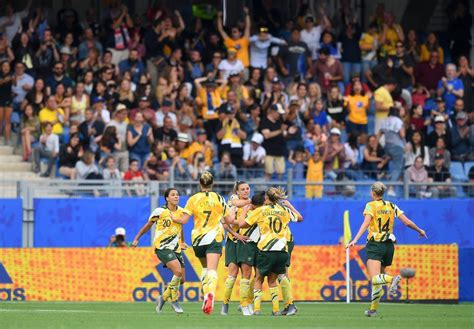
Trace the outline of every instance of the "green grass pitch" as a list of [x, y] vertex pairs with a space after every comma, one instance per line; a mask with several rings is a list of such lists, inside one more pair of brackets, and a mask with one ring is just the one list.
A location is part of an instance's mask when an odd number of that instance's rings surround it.
[[[425, 329], [440, 328], [474, 328], [474, 304], [446, 305], [398, 304], [381, 304], [379, 318], [367, 318], [362, 314], [369, 304], [355, 303], [349, 305], [342, 303], [298, 303], [298, 315], [291, 317], [274, 317], [267, 315], [256, 317], [243, 317], [237, 311], [237, 303], [232, 303], [229, 316], [225, 317], [220, 315], [220, 303], [216, 303], [215, 313], [209, 316], [202, 314], [198, 303], [182, 303], [185, 314], [177, 316], [167, 304], [160, 315], [155, 314], [153, 303], [73, 303], [51, 302], [0, 302], [0, 329], [13, 328], [78, 328], [82, 329], [95, 328], [155, 328], [241, 328], [360, 328], [393, 328], [402, 329], [421, 328]], [[271, 309], [271, 304], [263, 304], [263, 313], [268, 314]]]

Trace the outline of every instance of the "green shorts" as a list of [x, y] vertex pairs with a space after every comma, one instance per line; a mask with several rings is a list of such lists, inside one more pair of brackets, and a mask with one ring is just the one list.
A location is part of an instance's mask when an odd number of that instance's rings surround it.
[[266, 276], [270, 273], [278, 274], [286, 274], [286, 265], [288, 258], [288, 253], [285, 251], [260, 251], [259, 249], [257, 259], [257, 269], [261, 276]]
[[237, 260], [238, 258], [237, 243], [229, 239], [227, 239], [225, 245], [225, 266], [228, 267], [230, 263], [237, 264]]
[[239, 241], [237, 244], [237, 261], [238, 265], [242, 264], [243, 263], [253, 267], [256, 266], [256, 263], [258, 252], [257, 244], [255, 242], [251, 242], [245, 243]]
[[166, 249], [155, 249], [155, 252], [158, 258], [165, 268], [167, 263], [176, 259], [180, 262], [181, 266], [184, 267], [184, 259], [181, 253], [176, 252], [172, 250]]
[[218, 254], [222, 254], [222, 243], [220, 243], [215, 240], [213, 240], [210, 244], [201, 246], [193, 246], [194, 253], [197, 258], [206, 258], [206, 255], [210, 253]]
[[381, 242], [369, 241], [366, 245], [366, 253], [368, 259], [377, 260], [381, 262], [382, 266], [391, 266], [394, 254], [394, 245], [392, 241], [388, 240], [389, 241]]
[[292, 252], [294, 248], [294, 241], [290, 242], [287, 243], [288, 251], [288, 261], [287, 259], [286, 267], [290, 267], [291, 263], [291, 258]]

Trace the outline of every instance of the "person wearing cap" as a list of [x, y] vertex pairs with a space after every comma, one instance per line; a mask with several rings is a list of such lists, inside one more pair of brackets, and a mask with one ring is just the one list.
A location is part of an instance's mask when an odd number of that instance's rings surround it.
[[237, 25], [231, 27], [231, 37], [225, 32], [222, 21], [223, 13], [219, 11], [218, 15], [217, 28], [224, 41], [224, 45], [228, 48], [234, 48], [237, 50], [236, 57], [242, 63], [245, 68], [248, 68], [250, 64], [249, 55], [249, 42], [251, 26], [251, 21], [248, 7], [242, 7], [245, 15], [245, 26], [243, 36], [239, 26]]
[[219, 149], [219, 154], [222, 155], [224, 151], [229, 153], [233, 164], [238, 168], [242, 167], [243, 162], [242, 158], [243, 154], [243, 148], [242, 141], [246, 139], [247, 135], [245, 131], [241, 129], [240, 122], [235, 117], [237, 113], [235, 107], [230, 103], [224, 103], [221, 110], [224, 116], [217, 129], [217, 138], [220, 142]]
[[390, 78], [385, 81], [384, 85], [375, 90], [374, 95], [376, 113], [375, 114], [375, 133], [378, 133], [382, 124], [383, 120], [387, 118], [390, 108], [394, 106], [394, 101], [391, 94], [395, 91], [397, 84], [395, 79]]
[[266, 179], [270, 180], [275, 172], [276, 172], [280, 180], [285, 172], [286, 141], [287, 131], [287, 125], [283, 123], [283, 115], [286, 113], [284, 108], [278, 103], [270, 106], [266, 116], [260, 124], [259, 131], [264, 137], [264, 141], [262, 145], [266, 151], [265, 164], [265, 175]]
[[451, 130], [451, 137], [453, 146], [451, 151], [453, 160], [458, 161], [474, 161], [474, 125], [469, 123], [468, 116], [466, 112], [459, 112], [456, 116], [456, 124]]
[[126, 143], [128, 126], [127, 117], [127, 107], [123, 104], [118, 104], [114, 113], [113, 118], [106, 126], [115, 126], [117, 134], [120, 144], [121, 148], [115, 152], [114, 157], [116, 161], [117, 166], [120, 172], [124, 172], [128, 170], [129, 166], [129, 153], [127, 147], [127, 141]]
[[222, 103], [221, 92], [226, 88], [226, 80], [221, 87], [217, 88], [217, 83], [213, 78], [202, 77], [194, 80], [196, 88], [196, 103], [199, 115], [204, 119], [204, 127], [210, 140], [214, 140], [217, 130], [217, 126], [219, 123], [219, 117], [218, 110]]
[[170, 117], [173, 123], [173, 128], [177, 128], [178, 124], [178, 120], [176, 115], [172, 110], [173, 106], [173, 102], [169, 99], [165, 99], [162, 103], [160, 108], [155, 114], [155, 120], [156, 124], [159, 128], [163, 126], [163, 122], [165, 117]]
[[437, 140], [439, 138], [443, 138], [445, 142], [446, 149], [451, 150], [452, 143], [451, 142], [451, 134], [448, 132], [445, 119], [444, 116], [439, 115], [434, 118], [434, 128], [435, 128], [428, 136], [426, 140], [426, 145], [431, 148], [436, 146]]
[[229, 78], [229, 76], [234, 75], [240, 75], [244, 71], [244, 67], [241, 61], [237, 57], [237, 49], [234, 47], [229, 47], [227, 50], [227, 58], [221, 61], [218, 66], [218, 69], [220, 73], [220, 78], [225, 80]]
[[441, 78], [437, 86], [437, 92], [438, 96], [442, 96], [446, 103], [447, 113], [450, 115], [454, 107], [454, 104], [457, 98], [463, 98], [464, 94], [464, 85], [461, 79], [457, 77], [457, 72], [455, 64], [446, 64], [446, 77]]
[[324, 172], [329, 174], [329, 176], [337, 176], [337, 172], [342, 171], [343, 169], [343, 165], [346, 159], [345, 148], [341, 140], [341, 130], [335, 127], [330, 130], [330, 136], [328, 142], [324, 165]]
[[92, 109], [94, 110], [94, 114], [97, 119], [102, 121], [106, 124], [111, 121], [110, 120], [110, 113], [107, 108], [106, 105], [106, 101], [104, 97], [98, 96], [93, 99], [92, 104]]
[[204, 156], [204, 160], [207, 166], [212, 166], [213, 150], [213, 146], [207, 138], [206, 132], [202, 129], [198, 129], [196, 132], [196, 138], [191, 144], [188, 148], [188, 156], [187, 160], [188, 164], [191, 164], [196, 152], [201, 152]]
[[286, 46], [282, 47], [278, 57], [278, 64], [283, 75], [285, 76], [288, 83], [295, 79], [304, 80], [305, 77], [312, 65], [311, 52], [305, 42], [301, 41], [301, 37], [300, 32], [297, 28], [293, 28], [291, 32], [291, 38]]
[[63, 45], [60, 50], [60, 62], [64, 64], [65, 70], [65, 75], [71, 77], [75, 77], [76, 73], [76, 70], [78, 63], [70, 46]]
[[318, 56], [318, 51], [320, 47], [320, 42], [322, 31], [331, 29], [331, 24], [328, 18], [325, 13], [321, 11], [321, 25], [315, 25], [315, 18], [311, 16], [307, 16], [305, 19], [305, 28], [301, 32], [301, 40], [306, 43], [311, 52], [311, 56], [313, 61], [317, 60]]
[[[156, 124], [156, 118], [158, 115], [150, 106], [150, 102], [148, 96], [141, 96], [138, 100], [138, 108], [136, 108], [130, 111], [129, 116], [129, 120], [133, 121], [136, 114], [136, 113], [140, 112], [144, 115], [145, 121], [151, 125], [151, 126], [155, 126]], [[165, 101], [163, 103], [167, 101], [165, 99]]]
[[284, 92], [282, 86], [281, 81], [278, 77], [274, 77], [271, 81], [271, 88], [272, 88], [271, 92], [266, 92], [263, 97], [262, 108], [264, 111], [268, 111], [271, 106], [277, 104], [281, 105], [284, 109], [287, 108], [289, 99], [288, 95]]
[[175, 147], [176, 150], [179, 155], [183, 160], [187, 161], [188, 158], [190, 153], [189, 151], [189, 147], [191, 140], [191, 138], [189, 134], [184, 132], [179, 132], [176, 140]]
[[120, 227], [116, 228], [115, 233], [111, 238], [109, 242], [108, 247], [127, 247], [131, 246], [131, 242], [126, 242], [126, 231], [123, 227]]
[[224, 90], [222, 94], [222, 98], [229, 100], [229, 95], [228, 97], [229, 92], [234, 92], [236, 100], [239, 104], [247, 104], [249, 99], [249, 93], [247, 87], [243, 85], [241, 77], [239, 73], [234, 72], [229, 75], [228, 83]]
[[266, 152], [262, 145], [264, 138], [261, 134], [255, 132], [252, 137], [251, 142], [244, 145], [243, 152], [243, 164], [245, 168], [255, 169], [258, 168], [263, 168], [265, 162]]
[[286, 41], [282, 39], [274, 37], [270, 34], [269, 35], [268, 27], [262, 26], [258, 29], [259, 33], [251, 36], [249, 40], [250, 44], [250, 67], [256, 67], [265, 69], [268, 64], [268, 58], [269, 50], [272, 44], [275, 45], [283, 46], [287, 45]]
[[[439, 182], [446, 183], [451, 183], [451, 175], [449, 170], [444, 164], [444, 156], [441, 154], [436, 154], [435, 156], [434, 165], [428, 168], [428, 183], [435, 183]], [[431, 185], [428, 191], [432, 193], [432, 198], [455, 197], [457, 193], [455, 186], [445, 185], [440, 186]]]
[[318, 82], [321, 88], [322, 92], [326, 94], [331, 86], [332, 84], [337, 84], [342, 92], [344, 91], [343, 81], [343, 67], [340, 61], [331, 56], [327, 47], [319, 49], [319, 58], [314, 62], [310, 72], [312, 77]]
[[435, 100], [436, 104], [436, 107], [431, 110], [431, 115], [434, 119], [437, 116], [443, 116], [446, 123], [448, 124], [449, 116], [447, 112], [446, 104], [444, 99], [441, 97], [437, 97]]

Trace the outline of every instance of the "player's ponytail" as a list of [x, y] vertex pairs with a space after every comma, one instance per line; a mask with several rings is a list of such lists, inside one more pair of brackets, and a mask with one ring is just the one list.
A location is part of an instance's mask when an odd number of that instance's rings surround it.
[[210, 172], [206, 171], [204, 171], [201, 175], [199, 181], [202, 188], [208, 188], [212, 187], [214, 181], [214, 177], [213, 176]]
[[268, 198], [271, 203], [275, 204], [287, 198], [286, 193], [284, 189], [280, 187], [271, 187], [267, 190], [266, 194]]

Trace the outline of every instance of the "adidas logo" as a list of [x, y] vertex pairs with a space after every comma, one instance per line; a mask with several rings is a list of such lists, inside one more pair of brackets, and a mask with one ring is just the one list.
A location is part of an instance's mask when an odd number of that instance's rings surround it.
[[[136, 287], [132, 293], [133, 300], [136, 302], [157, 301], [158, 296], [164, 292], [166, 284], [171, 280], [173, 275], [171, 271], [167, 269], [161, 263], [154, 267], [153, 271], [145, 276], [141, 280], [142, 286]], [[185, 269], [186, 287], [183, 285], [180, 286], [180, 301], [201, 301], [200, 290], [200, 278], [183, 252], [183, 257], [185, 265]]]
[[8, 273], [4, 265], [0, 261], [0, 301], [22, 301], [26, 300], [24, 288], [2, 287], [4, 285], [10, 285], [14, 283], [11, 277]]
[[[367, 259], [365, 251], [365, 247], [358, 252], [356, 257], [350, 260], [351, 297], [352, 300], [365, 301], [371, 301], [371, 286], [370, 277], [367, 275], [365, 270], [360, 266], [360, 262], [365, 264]], [[324, 285], [321, 289], [320, 293], [321, 297], [324, 301], [338, 301], [346, 299], [346, 277], [345, 273], [346, 262], [343, 266], [344, 270], [339, 271], [329, 277], [330, 284]], [[384, 294], [381, 300], [386, 300], [388, 295], [387, 291], [388, 287], [384, 285]], [[401, 297], [401, 292], [398, 290], [396, 296], [390, 298], [393, 300], [399, 300]]]

